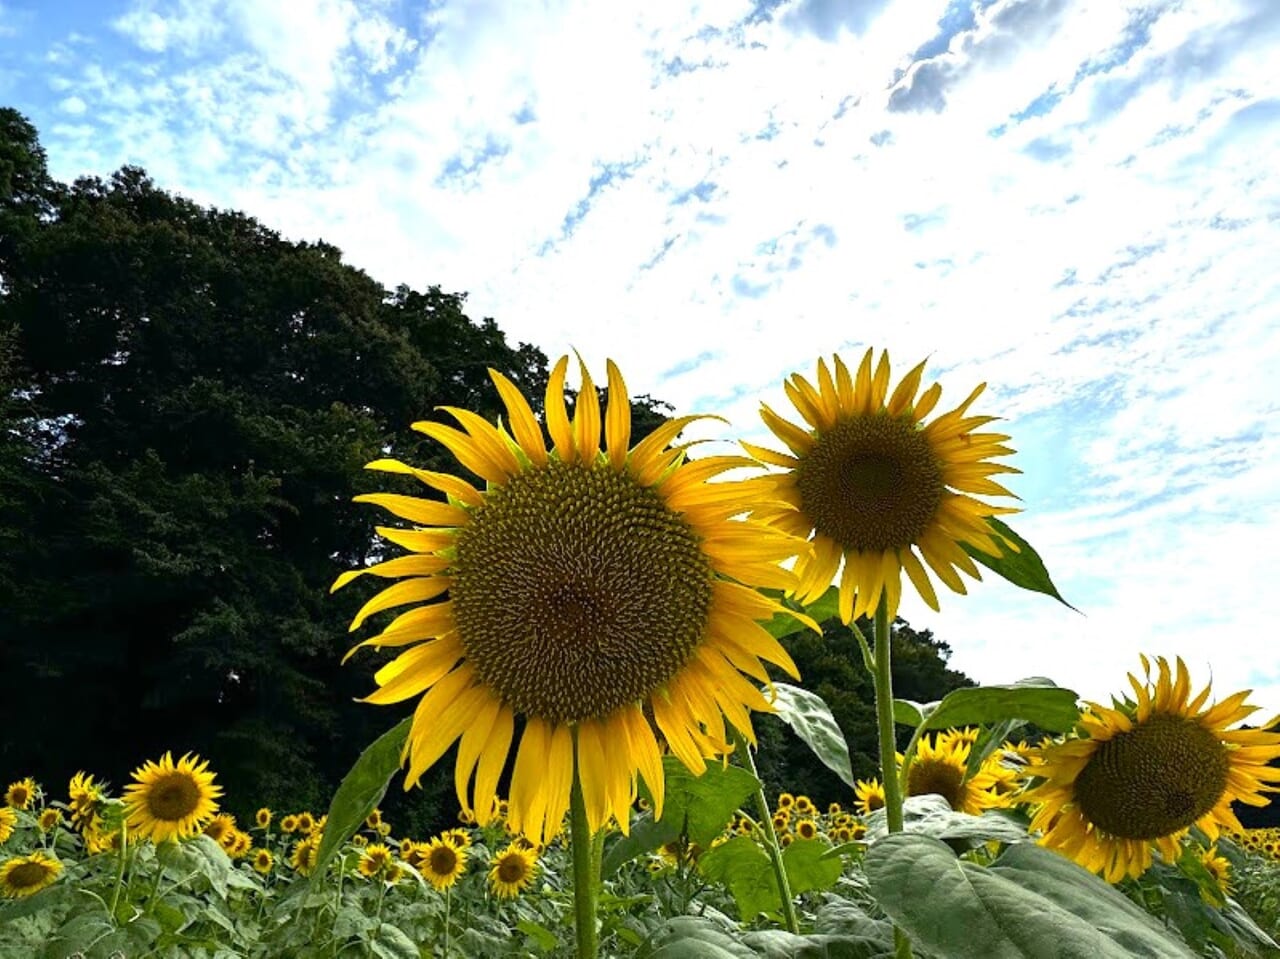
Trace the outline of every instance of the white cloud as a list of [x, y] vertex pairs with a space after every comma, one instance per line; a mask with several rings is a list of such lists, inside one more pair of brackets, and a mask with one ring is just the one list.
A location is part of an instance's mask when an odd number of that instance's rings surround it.
[[[890, 347], [898, 365], [929, 354], [952, 400], [988, 379], [987, 408], [1021, 423], [1053, 427], [1062, 444], [1026, 442], [1028, 511], [1017, 520], [1088, 619], [991, 581], [944, 601], [942, 616], [909, 605], [906, 616], [954, 645], [957, 666], [989, 681], [1046, 672], [1096, 698], [1120, 687], [1139, 650], [1177, 654], [1231, 687], [1256, 681], [1271, 710], [1280, 709], [1280, 683], [1266, 628], [1274, 621], [1280, 440], [1271, 370], [1280, 362], [1279, 184], [1270, 161], [1280, 146], [1280, 86], [1270, 65], [1280, 53], [1280, 13], [1266, 1], [996, 0], [971, 28], [935, 43], [945, 0], [861, 5], [852, 20], [830, 21], [822, 4], [780, 6], [773, 20], [750, 20], [747, 0], [630, 9], [588, 2], [435, 4], [415, 20], [397, 19], [397, 7], [325, 0], [302, 7], [239, 0], [161, 6], [139, 0], [114, 24], [136, 46], [122, 60], [89, 51], [57, 56], [58, 100], [86, 105], [79, 122], [41, 130], [61, 176], [140, 161], [165, 185], [204, 201], [245, 209], [292, 237], [325, 237], [384, 282], [470, 290], [469, 311], [555, 354], [575, 345], [595, 367], [617, 356], [634, 390], [730, 416], [732, 429], [705, 427], [709, 436], [759, 435], [758, 401], [785, 408], [779, 378], [838, 348], [856, 356], [868, 343]], [[928, 42], [941, 52], [912, 65], [912, 53]]]

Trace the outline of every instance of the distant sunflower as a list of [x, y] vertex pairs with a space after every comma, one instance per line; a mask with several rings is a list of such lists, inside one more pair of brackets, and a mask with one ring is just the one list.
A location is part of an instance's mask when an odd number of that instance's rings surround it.
[[6, 842], [12, 835], [17, 822], [17, 817], [16, 813], [11, 807], [0, 807], [0, 843]]
[[298, 815], [290, 814], [282, 817], [279, 824], [281, 832], [285, 834], [292, 834], [298, 830]]
[[1013, 496], [990, 476], [1020, 471], [991, 459], [1013, 453], [1004, 434], [974, 431], [995, 417], [965, 415], [986, 385], [979, 385], [960, 406], [923, 425], [942, 395], [937, 382], [917, 398], [925, 363], [913, 368], [890, 395], [890, 361], [885, 351], [872, 372], [873, 351], [868, 349], [854, 378], [838, 355], [834, 359], [834, 376], [824, 360], [818, 360], [818, 387], [796, 373], [783, 386], [808, 428], [795, 425], [762, 404], [761, 415], [769, 429], [792, 450], [790, 455], [743, 442], [743, 447], [760, 462], [782, 468], [776, 492], [785, 505], [759, 507], [753, 515], [797, 536], [812, 536], [813, 551], [797, 560], [798, 594], [804, 603], [815, 601], [830, 585], [844, 562], [839, 584], [839, 611], [843, 622], [874, 612], [883, 593], [891, 621], [898, 609], [903, 569], [927, 604], [937, 611], [938, 599], [920, 558], [956, 593], [967, 592], [958, 570], [980, 580], [979, 570], [961, 543], [999, 557], [1004, 549], [987, 518], [1018, 510], [984, 503], [969, 494]]
[[316, 865], [320, 840], [319, 836], [309, 836], [298, 841], [295, 846], [290, 859], [291, 866], [301, 875], [310, 876]]
[[315, 828], [315, 818], [311, 812], [304, 811], [296, 815], [295, 821], [297, 830], [305, 835], [311, 834]]
[[794, 795], [787, 792], [784, 792], [779, 794], [776, 804], [776, 808], [780, 811], [785, 810], [790, 810], [795, 804], [796, 800]]
[[472, 836], [470, 830], [459, 828], [453, 828], [443, 832], [442, 837], [450, 842], [458, 849], [465, 850], [471, 847], [472, 843]]
[[224, 848], [232, 859], [242, 859], [251, 851], [253, 841], [250, 834], [241, 830], [237, 829], [231, 835], [229, 840], [224, 844]]
[[236, 831], [236, 820], [233, 814], [223, 813], [215, 816], [204, 826], [203, 832], [221, 845]]
[[797, 836], [802, 839], [813, 839], [817, 837], [819, 830], [815, 821], [811, 819], [801, 819], [795, 825], [794, 830]]
[[255, 816], [255, 820], [258, 827], [264, 829], [269, 828], [273, 820], [273, 815], [272, 810], [266, 807], [258, 809]]
[[94, 777], [78, 771], [69, 782], [69, 808], [72, 825], [82, 832], [97, 830], [101, 825], [101, 813], [106, 800], [106, 791], [104, 787], [94, 782]]
[[36, 794], [37, 786], [32, 778], [28, 777], [11, 784], [6, 791], [4, 799], [6, 805], [13, 808], [25, 810], [29, 808]]
[[1279, 790], [1280, 769], [1267, 764], [1280, 756], [1280, 734], [1264, 730], [1227, 729], [1258, 709], [1245, 704], [1250, 691], [1239, 692], [1206, 709], [1211, 684], [1191, 699], [1191, 681], [1183, 660], [1176, 660], [1176, 678], [1166, 658], [1156, 657], [1158, 674], [1153, 684], [1150, 659], [1143, 655], [1144, 680], [1128, 675], [1137, 701], [1108, 708], [1089, 703], [1079, 724], [1085, 736], [1049, 746], [1040, 751], [1041, 762], [1026, 772], [1042, 781], [1025, 795], [1025, 802], [1041, 804], [1029, 827], [1044, 834], [1041, 841], [1112, 882], [1141, 875], [1151, 866], [1153, 847], [1169, 862], [1178, 859], [1181, 840], [1194, 825], [1216, 842], [1222, 829], [1240, 830], [1241, 826], [1230, 806], [1235, 802], [1261, 807], [1270, 801], [1262, 794]]
[[943, 733], [932, 737], [926, 735], [919, 740], [914, 760], [908, 770], [906, 795], [911, 796], [934, 794], [941, 795], [955, 811], [975, 815], [1001, 804], [1000, 798], [992, 788], [993, 780], [985, 770], [968, 778], [966, 774], [971, 745]]
[[883, 784], [877, 779], [872, 779], [867, 781], [857, 780], [855, 787], [856, 806], [863, 815], [868, 815], [877, 809], [883, 808], [885, 804], [885, 793]]
[[61, 824], [63, 818], [61, 810], [55, 807], [49, 807], [41, 811], [37, 821], [39, 829], [43, 832], [49, 832]]
[[55, 882], [63, 867], [60, 862], [41, 851], [35, 851], [27, 855], [9, 859], [0, 865], [0, 895], [9, 898], [22, 898], [32, 895]]
[[222, 788], [214, 783], [215, 774], [208, 772], [208, 761], [200, 762], [199, 757], [186, 754], [175, 764], [170, 752], [166, 752], [159, 763], [148, 761], [132, 773], [135, 782], [125, 787], [124, 796], [126, 822], [139, 836], [161, 842], [173, 838], [185, 838], [196, 834], [218, 811], [217, 799], [222, 793]]
[[[408, 761], [407, 789], [458, 740], [455, 785], [461, 807], [487, 826], [502, 769], [514, 749], [507, 826], [544, 844], [560, 831], [577, 765], [592, 832], [614, 819], [625, 832], [638, 778], [643, 777], [661, 815], [664, 782], [655, 724], [671, 750], [695, 775], [730, 750], [726, 721], [754, 743], [749, 711], [772, 709], [754, 682], [768, 682], [763, 660], [797, 673], [783, 646], [756, 623], [782, 609], [753, 587], [793, 588], [795, 577], [778, 565], [804, 548], [802, 542], [740, 516], [770, 497], [771, 478], [707, 482], [725, 471], [755, 465], [743, 456], [720, 456], [685, 462], [684, 447], [667, 445], [698, 416], [671, 419], [630, 449], [630, 402], [620, 372], [608, 363], [609, 395], [604, 416], [586, 367], [571, 421], [564, 395], [567, 357], [552, 370], [544, 407], [551, 450], [527, 401], [507, 378], [490, 371], [508, 415], [499, 427], [464, 409], [446, 408], [463, 430], [432, 422], [414, 423], [487, 483], [483, 490], [458, 477], [416, 469], [394, 460], [376, 460], [369, 468], [413, 476], [448, 497], [448, 502], [389, 494], [362, 495], [355, 500], [380, 505], [419, 528], [378, 530], [410, 554], [338, 577], [335, 590], [360, 574], [405, 578], [374, 596], [355, 616], [353, 630], [375, 612], [418, 603], [360, 646], [413, 647], [374, 674], [379, 688], [364, 701], [388, 705], [421, 695], [403, 758]], [[517, 715], [525, 718], [522, 739], [513, 746]]]
[[536, 854], [529, 849], [513, 844], [507, 847], [493, 859], [488, 876], [491, 889], [500, 898], [514, 898], [530, 884], [536, 876], [537, 866]]
[[795, 814], [802, 816], [812, 816], [817, 812], [816, 807], [812, 800], [806, 795], [798, 795], [795, 800]]
[[268, 875], [271, 871], [274, 865], [274, 856], [270, 850], [263, 848], [257, 848], [252, 851], [252, 868], [261, 875]]
[[1201, 852], [1199, 857], [1201, 864], [1210, 875], [1220, 890], [1225, 893], [1230, 892], [1231, 866], [1229, 860], [1218, 854], [1218, 849], [1214, 846]]
[[420, 869], [423, 875], [435, 889], [442, 891], [452, 886], [465, 871], [467, 855], [465, 849], [457, 845], [449, 838], [442, 836], [433, 839], [419, 852], [418, 857], [421, 863]]
[[381, 843], [373, 843], [366, 847], [357, 866], [358, 871], [367, 878], [372, 878], [384, 872], [392, 861], [392, 856], [388, 847]]

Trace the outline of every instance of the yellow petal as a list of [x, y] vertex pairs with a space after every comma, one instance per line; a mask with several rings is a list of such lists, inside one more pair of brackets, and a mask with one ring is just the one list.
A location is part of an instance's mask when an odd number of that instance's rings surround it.
[[335, 592], [356, 578], [367, 574], [385, 578], [408, 576], [422, 577], [437, 573], [449, 567], [451, 561], [446, 558], [435, 555], [416, 554], [400, 557], [357, 570], [351, 570], [341, 573], [330, 589], [330, 593]]
[[572, 462], [574, 458], [573, 435], [566, 408], [564, 391], [568, 357], [563, 355], [555, 365], [550, 376], [545, 397], [544, 412], [548, 433], [554, 445], [555, 452], [563, 462]]
[[353, 502], [370, 503], [383, 507], [395, 515], [415, 523], [430, 526], [459, 527], [469, 523], [469, 514], [464, 510], [451, 504], [404, 495], [383, 493], [361, 494], [353, 498]]
[[500, 712], [502, 703], [495, 697], [490, 696], [480, 707], [472, 724], [468, 726], [461, 737], [455, 767], [455, 790], [461, 809], [474, 812], [468, 787], [473, 773]]
[[364, 469], [413, 476], [426, 485], [473, 507], [482, 505], [483, 499], [480, 493], [468, 482], [460, 478], [449, 474], [419, 469], [393, 459], [380, 459], [366, 464]]
[[815, 442], [811, 434], [775, 413], [770, 407], [762, 403], [760, 413], [762, 419], [770, 430], [792, 450], [797, 456], [801, 456], [809, 451]]
[[508, 758], [514, 729], [514, 716], [510, 707], [502, 704], [495, 718], [493, 725], [481, 751], [476, 773], [474, 799], [472, 807], [480, 826], [487, 825], [493, 814], [492, 799], [496, 796], [499, 780]]
[[406, 777], [406, 787], [416, 783], [424, 772], [433, 765], [473, 721], [483, 698], [490, 695], [485, 686], [471, 687], [475, 669], [465, 662], [430, 689], [422, 698], [415, 710], [413, 722], [406, 747], [410, 760], [410, 767]]
[[608, 390], [608, 404], [606, 413], [605, 436], [609, 460], [614, 470], [619, 472], [624, 468], [629, 448], [631, 428], [631, 406], [622, 375], [612, 360], [607, 360]]
[[464, 653], [463, 646], [455, 633], [444, 639], [422, 644], [402, 654], [378, 671], [373, 679], [381, 687], [361, 701], [376, 705], [388, 705], [400, 702], [419, 694], [439, 681], [452, 670]]
[[655, 821], [661, 819], [665, 796], [665, 779], [660, 752], [652, 729], [640, 708], [636, 706], [625, 706], [618, 712], [626, 732], [628, 751], [633, 758], [653, 798], [653, 816]]
[[506, 455], [499, 460], [493, 459], [486, 450], [486, 446], [467, 433], [434, 421], [421, 421], [411, 424], [411, 428], [434, 439], [449, 450], [463, 467], [490, 483], [503, 484], [512, 473], [506, 466], [509, 457], [515, 459], [508, 449], [503, 448]]
[[572, 424], [575, 445], [580, 462], [587, 466], [593, 463], [599, 450], [601, 426], [600, 417], [599, 398], [586, 366], [579, 356], [581, 383], [575, 406]]
[[436, 577], [416, 578], [400, 581], [374, 595], [357, 613], [348, 631], [357, 630], [369, 616], [396, 606], [433, 599], [448, 589], [451, 581], [448, 577]]
[[507, 411], [509, 423], [518, 444], [535, 466], [542, 466], [547, 463], [548, 457], [541, 427], [538, 423], [529, 404], [521, 392], [506, 376], [494, 369], [489, 369], [490, 376], [496, 387]]
[[592, 721], [584, 721], [577, 725], [577, 761], [578, 775], [586, 810], [589, 829], [593, 836], [602, 828], [608, 820], [609, 800], [605, 751], [597, 724]]

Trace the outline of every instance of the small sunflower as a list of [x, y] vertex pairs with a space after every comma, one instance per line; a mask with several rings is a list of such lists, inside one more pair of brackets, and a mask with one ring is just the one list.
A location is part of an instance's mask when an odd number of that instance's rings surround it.
[[516, 898], [535, 878], [537, 867], [536, 853], [513, 843], [507, 847], [493, 859], [488, 876], [490, 887], [496, 896], [507, 899]]
[[783, 386], [808, 428], [797, 426], [762, 404], [763, 421], [791, 451], [791, 455], [744, 443], [744, 448], [760, 462], [782, 468], [776, 492], [786, 505], [760, 507], [753, 515], [797, 536], [812, 536], [813, 551], [797, 560], [798, 594], [804, 603], [814, 602], [829, 587], [844, 561], [839, 583], [839, 613], [844, 622], [875, 612], [883, 592], [891, 621], [898, 610], [903, 569], [925, 602], [937, 611], [937, 595], [921, 560], [955, 593], [967, 592], [958, 570], [980, 580], [979, 570], [961, 543], [999, 557], [1003, 549], [987, 518], [1018, 510], [984, 503], [969, 494], [1014, 496], [990, 477], [1019, 470], [991, 459], [1011, 454], [1004, 434], [974, 431], [995, 417], [965, 415], [986, 386], [979, 385], [960, 406], [923, 425], [942, 395], [936, 382], [917, 398], [925, 363], [918, 364], [889, 394], [890, 366], [886, 351], [872, 370], [873, 350], [868, 349], [854, 377], [838, 356], [834, 358], [834, 376], [824, 360], [818, 361], [818, 387], [796, 373]]
[[358, 847], [363, 847], [367, 846], [369, 841], [367, 837], [359, 834], [356, 834], [351, 837], [352, 844]]
[[419, 852], [420, 868], [423, 875], [437, 891], [442, 891], [452, 886], [465, 871], [467, 855], [465, 849], [454, 844], [450, 838], [442, 835], [432, 840]]
[[780, 811], [774, 813], [771, 819], [775, 832], [789, 828], [790, 818], [786, 813]]
[[388, 847], [381, 843], [373, 843], [366, 847], [357, 866], [358, 871], [367, 878], [372, 878], [384, 872], [392, 861], [392, 855]]
[[5, 794], [5, 804], [12, 808], [25, 810], [29, 809], [37, 793], [37, 786], [32, 778], [28, 777], [11, 784]]
[[817, 837], [819, 832], [817, 823], [811, 819], [801, 819], [795, 825], [794, 830], [797, 836], [802, 839], [813, 839]]
[[241, 830], [237, 829], [231, 835], [224, 847], [231, 859], [242, 859], [251, 851], [253, 841], [250, 834]]
[[788, 846], [794, 842], [796, 837], [792, 832], [783, 832], [778, 837], [779, 845], [784, 848]]
[[199, 757], [186, 754], [176, 763], [167, 751], [158, 763], [149, 761], [132, 773], [135, 782], [124, 789], [125, 816], [128, 826], [140, 836], [158, 842], [173, 838], [185, 838], [196, 834], [218, 811], [217, 799], [222, 793], [222, 788], [214, 783], [215, 774], [207, 771], [208, 761], [200, 762]]
[[35, 851], [25, 856], [11, 858], [0, 865], [0, 895], [9, 898], [22, 898], [32, 895], [55, 882], [63, 867], [60, 862], [41, 851]]
[[320, 843], [320, 836], [309, 836], [298, 841], [295, 846], [290, 859], [291, 866], [300, 874], [304, 876], [310, 876], [315, 867]]
[[72, 825], [82, 832], [91, 831], [100, 827], [102, 810], [106, 800], [106, 791], [103, 786], [94, 782], [94, 777], [78, 771], [72, 778], [69, 785], [69, 806]]
[[0, 843], [6, 842], [12, 835], [17, 822], [17, 817], [16, 813], [11, 807], [0, 807]]
[[776, 804], [776, 809], [780, 811], [785, 810], [790, 810], [794, 805], [796, 800], [794, 795], [788, 792], [784, 792], [779, 794]]
[[958, 729], [952, 728], [938, 734], [938, 740], [945, 742], [952, 742], [972, 747], [977, 741], [981, 733], [981, 729], [977, 727], [964, 727]]
[[[387, 493], [358, 496], [416, 525], [417, 529], [378, 529], [385, 538], [409, 550], [409, 554], [338, 577], [335, 590], [361, 574], [405, 578], [374, 596], [355, 616], [353, 631], [375, 612], [416, 604], [358, 647], [412, 647], [374, 674], [379, 688], [364, 701], [386, 705], [420, 697], [405, 751], [408, 789], [459, 740], [454, 779], [460, 805], [487, 826], [506, 757], [515, 752], [506, 825], [544, 844], [560, 831], [576, 769], [583, 788], [589, 827], [595, 833], [612, 819], [626, 832], [639, 777], [644, 779], [660, 817], [664, 785], [656, 727], [672, 752], [696, 775], [731, 749], [726, 722], [754, 743], [749, 711], [773, 709], [753, 681], [768, 682], [765, 660], [797, 674], [785, 649], [758, 624], [783, 608], [753, 587], [794, 588], [795, 576], [779, 565], [804, 548], [803, 542], [742, 516], [771, 497], [772, 478], [708, 482], [726, 471], [755, 465], [744, 457], [727, 455], [686, 462], [684, 447], [667, 445], [698, 416], [671, 419], [631, 449], [630, 401], [621, 375], [610, 361], [607, 411], [603, 413], [586, 366], [572, 421], [565, 402], [566, 356], [552, 370], [544, 408], [551, 449], [526, 399], [506, 377], [490, 371], [508, 415], [497, 427], [472, 412], [446, 407], [462, 430], [431, 421], [414, 424], [485, 481], [485, 485], [383, 459], [368, 468], [412, 476], [447, 496], [448, 502]], [[514, 743], [517, 716], [525, 718], [522, 739]]]
[[855, 793], [856, 803], [860, 812], [864, 815], [868, 815], [875, 810], [882, 808], [885, 804], [885, 794], [883, 784], [877, 779], [872, 779], [868, 781], [856, 780]]
[[442, 837], [450, 842], [457, 848], [464, 851], [472, 846], [472, 836], [470, 830], [459, 828], [453, 828], [443, 832]]
[[377, 830], [382, 824], [382, 816], [380, 808], [375, 808], [368, 816], [365, 821], [365, 826], [372, 830]]
[[1214, 846], [1203, 851], [1199, 857], [1200, 862], [1222, 892], [1226, 893], [1230, 891], [1231, 867], [1229, 860], [1218, 854], [1218, 849]]
[[41, 811], [37, 821], [39, 829], [43, 832], [48, 832], [56, 828], [62, 821], [62, 811], [55, 807], [49, 807]]
[[843, 812], [841, 804], [837, 802], [833, 802], [829, 804], [827, 814], [832, 817], [840, 816]]
[[1214, 842], [1222, 831], [1242, 828], [1231, 808], [1233, 801], [1260, 807], [1269, 803], [1263, 793], [1279, 791], [1280, 769], [1267, 764], [1280, 756], [1280, 734], [1260, 730], [1228, 729], [1258, 709], [1245, 704], [1250, 691], [1237, 692], [1209, 708], [1210, 684], [1192, 699], [1190, 675], [1180, 657], [1173, 671], [1164, 657], [1156, 657], [1157, 676], [1153, 683], [1150, 660], [1143, 655], [1144, 680], [1128, 675], [1137, 702], [1117, 703], [1115, 709], [1089, 703], [1079, 723], [1084, 736], [1044, 748], [1026, 774], [1042, 781], [1023, 797], [1039, 807], [1031, 823], [1031, 831], [1043, 831], [1042, 843], [1059, 851], [1112, 882], [1141, 875], [1151, 866], [1153, 846], [1171, 863], [1180, 856], [1180, 841], [1194, 825]]
[[808, 795], [798, 795], [795, 801], [795, 814], [803, 816], [811, 816], [816, 814], [817, 810], [815, 805]]
[[274, 857], [270, 850], [262, 848], [252, 849], [252, 867], [255, 871], [264, 876], [268, 875], [271, 871], [274, 865]]
[[[308, 835], [322, 835], [327, 823], [327, 813], [315, 819], [308, 831]], [[390, 833], [391, 829], [390, 825], [384, 822], [379, 828], [379, 834], [385, 837]]]
[[281, 832], [285, 834], [292, 834], [298, 830], [298, 817], [293, 814], [283, 816], [279, 823]]
[[971, 777], [965, 778], [971, 746], [967, 743], [944, 734], [933, 737], [925, 736], [920, 739], [914, 760], [907, 773], [907, 796], [933, 794], [941, 795], [955, 811], [975, 815], [1001, 804], [998, 796], [992, 789], [993, 779], [984, 769]]
[[233, 814], [223, 813], [215, 816], [204, 826], [203, 832], [221, 845], [236, 831], [236, 820]]
[[255, 815], [255, 820], [258, 827], [262, 829], [269, 828], [273, 820], [273, 815], [272, 810], [266, 807], [259, 808]]
[[315, 830], [315, 818], [312, 813], [308, 811], [300, 812], [296, 817], [296, 830], [305, 835], [309, 835]]

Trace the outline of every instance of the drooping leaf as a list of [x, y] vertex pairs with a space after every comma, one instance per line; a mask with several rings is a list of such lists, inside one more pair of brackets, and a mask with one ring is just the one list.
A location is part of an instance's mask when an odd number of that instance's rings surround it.
[[995, 557], [964, 543], [960, 544], [967, 554], [975, 560], [1015, 585], [1025, 589], [1049, 595], [1073, 610], [1080, 612], [1064, 599], [1055, 587], [1041, 558], [1031, 545], [997, 517], [988, 517], [987, 521], [997, 534], [1017, 545], [1018, 551], [1005, 547], [1003, 556]]
[[367, 747], [344, 778], [331, 801], [312, 876], [312, 886], [318, 884], [328, 865], [341, 848], [379, 804], [385, 794], [390, 781], [401, 765], [400, 756], [412, 725], [411, 715], [385, 733]]
[[724, 885], [734, 897], [743, 922], [749, 922], [758, 914], [775, 914], [781, 909], [782, 901], [775, 874], [769, 856], [755, 840], [745, 836], [737, 836], [703, 854], [698, 863], [699, 870], [706, 878]]
[[917, 727], [924, 722], [928, 714], [936, 707], [937, 703], [923, 704], [903, 699], [894, 699], [893, 710], [895, 723], [912, 727]]
[[773, 687], [776, 694], [774, 705], [777, 715], [808, 745], [815, 755], [847, 785], [853, 787], [855, 783], [847, 742], [829, 707], [820, 696], [794, 685], [776, 682]]
[[834, 887], [842, 872], [842, 864], [838, 858], [832, 859], [825, 858], [824, 854], [830, 850], [830, 845], [817, 839], [796, 839], [781, 852], [791, 891], [794, 895], [813, 890], [825, 890]]
[[926, 836], [902, 833], [878, 841], [868, 851], [864, 864], [871, 891], [884, 911], [923, 948], [954, 959], [1189, 959], [1194, 956], [1184, 943], [1156, 924], [1147, 913], [1102, 880], [1059, 855], [1028, 842], [1010, 846], [989, 869], [959, 859], [944, 843]]

